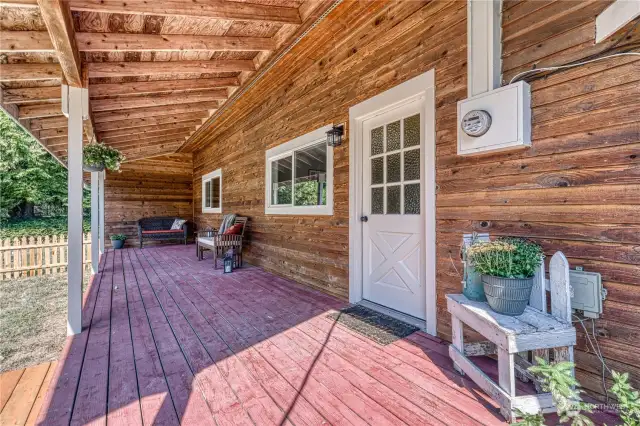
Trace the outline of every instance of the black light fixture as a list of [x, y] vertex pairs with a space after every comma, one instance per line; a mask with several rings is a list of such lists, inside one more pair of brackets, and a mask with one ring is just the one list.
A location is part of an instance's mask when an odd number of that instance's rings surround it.
[[327, 145], [331, 147], [336, 147], [342, 145], [342, 138], [344, 131], [344, 125], [338, 125], [340, 126], [335, 126], [330, 130], [326, 132], [327, 136]]
[[232, 272], [233, 268], [233, 254], [229, 252], [227, 252], [223, 260], [224, 266], [223, 270], [225, 274], [230, 273]]

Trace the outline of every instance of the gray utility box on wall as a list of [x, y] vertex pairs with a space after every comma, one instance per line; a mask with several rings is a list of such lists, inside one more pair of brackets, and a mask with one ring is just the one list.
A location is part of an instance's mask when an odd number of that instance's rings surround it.
[[602, 313], [603, 301], [606, 297], [606, 290], [603, 289], [600, 273], [581, 271], [583, 270], [570, 270], [571, 302], [572, 309], [582, 311], [585, 317], [596, 318]]

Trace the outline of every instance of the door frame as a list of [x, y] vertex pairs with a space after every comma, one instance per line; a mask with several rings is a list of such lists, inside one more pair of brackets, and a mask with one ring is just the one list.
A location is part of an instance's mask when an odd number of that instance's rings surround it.
[[436, 214], [435, 192], [436, 187], [435, 176], [435, 73], [433, 69], [424, 73], [349, 108], [349, 258], [349, 303], [357, 303], [363, 300], [363, 278], [362, 274], [363, 260], [363, 228], [360, 219], [362, 212], [363, 178], [362, 180], [363, 160], [360, 151], [363, 143], [362, 134], [363, 122], [370, 118], [420, 98], [424, 96], [424, 129], [425, 141], [424, 158], [425, 176], [423, 192], [425, 199], [424, 205], [425, 235], [421, 236], [425, 240], [424, 263], [426, 271], [425, 291], [426, 295], [426, 310], [424, 330], [432, 335], [436, 335], [436, 232], [435, 228]]

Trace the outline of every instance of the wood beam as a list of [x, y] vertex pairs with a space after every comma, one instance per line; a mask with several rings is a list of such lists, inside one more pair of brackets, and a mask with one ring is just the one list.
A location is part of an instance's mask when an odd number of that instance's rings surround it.
[[154, 140], [146, 142], [131, 142], [124, 144], [108, 144], [108, 145], [121, 151], [132, 150], [137, 149], [142, 150], [146, 149], [155, 148], [162, 145], [182, 143], [184, 139], [181, 137], [166, 137], [168, 138]]
[[50, 38], [57, 53], [61, 68], [68, 84], [75, 87], [82, 87], [81, 62], [76, 44], [72, 17], [68, 5], [61, 0], [37, 0], [40, 7], [40, 12], [49, 32]]
[[222, 100], [226, 100], [227, 96], [226, 90], [222, 89], [215, 89], [210, 91], [185, 94], [176, 94], [147, 96], [129, 97], [110, 99], [92, 100], [92, 109], [96, 112], [117, 110], [135, 108], [141, 108], [165, 105], [184, 104], [199, 102], [205, 102]]
[[185, 121], [177, 123], [173, 123], [157, 125], [153, 125], [141, 126], [130, 128], [121, 129], [104, 131], [105, 130], [98, 131], [101, 140], [105, 141], [110, 138], [119, 137], [130, 135], [143, 135], [141, 134], [151, 135], [161, 131], [171, 131], [177, 128], [182, 128], [189, 127], [195, 130], [195, 127], [202, 124], [201, 120], [192, 120], [190, 121]]
[[202, 119], [208, 118], [208, 113], [204, 111], [200, 112], [194, 112], [187, 114], [179, 114], [166, 116], [152, 117], [106, 122], [97, 124], [96, 130], [98, 133], [102, 132], [119, 130], [134, 129], [148, 127], [154, 127], [164, 125], [179, 125], [184, 122], [197, 122], [198, 124], [202, 124]]
[[126, 51], [149, 52], [158, 51], [162, 52], [181, 51], [268, 51], [275, 50], [275, 43], [272, 38], [264, 37], [241, 37], [198, 35], [146, 34], [116, 33], [76, 33], [76, 39], [79, 51], [94, 52], [103, 52]]
[[172, 131], [165, 131], [158, 134], [152, 135], [143, 134], [137, 135], [119, 136], [117, 139], [105, 140], [105, 144], [108, 142], [110, 146], [125, 145], [123, 144], [142, 142], [150, 142], [162, 140], [169, 138], [175, 139], [176, 138], [183, 138], [196, 130], [191, 127], [186, 127], [184, 128], [177, 128]]
[[153, 157], [164, 155], [173, 154], [180, 145], [180, 143], [172, 143], [170, 144], [161, 145], [157, 148], [151, 149], [147, 149], [131, 152], [127, 150], [125, 162], [130, 162]]
[[17, 81], [34, 80], [57, 79], [61, 79], [63, 75], [59, 64], [46, 63], [29, 63], [25, 64], [0, 64], [0, 81]]
[[186, 61], [138, 62], [102, 62], [86, 63], [88, 69], [90, 78], [132, 76], [162, 74], [207, 73], [224, 72], [255, 71], [255, 64], [250, 60], [211, 60], [207, 61]]
[[168, 92], [201, 91], [215, 88], [230, 87], [237, 87], [240, 83], [236, 77], [226, 77], [224, 78], [190, 79], [178, 80], [163, 80], [142, 82], [120, 83], [98, 84], [90, 85], [89, 89], [90, 97], [109, 96], [126, 96], [140, 94], [146, 94]]
[[[45, 140], [45, 142], [49, 148], [57, 149], [61, 146], [65, 146], [66, 147], [68, 143], [68, 135], [64, 135], [66, 136], [59, 136], [50, 138]], [[89, 140], [83, 134], [83, 142], [85, 143], [89, 142]]]
[[3, 93], [3, 102], [7, 104], [31, 102], [35, 102], [38, 101], [43, 102], [61, 99], [61, 86], [49, 86], [47, 87], [23, 88], [9, 89], [5, 89]]
[[44, 117], [59, 116], [63, 115], [61, 103], [48, 103], [50, 104], [28, 105], [24, 105], [19, 108], [19, 119], [30, 118], [37, 118]]
[[263, 21], [277, 23], [301, 24], [301, 20], [297, 9], [293, 8], [215, 0], [203, 0], [186, 2], [178, 1], [161, 1], [129, 0], [125, 2], [117, 0], [71, 0], [70, 5], [73, 10], [92, 12], [166, 16], [176, 15], [202, 18], [205, 17], [232, 20], [255, 21]]
[[112, 111], [98, 112], [93, 116], [96, 123], [151, 117], [180, 114], [195, 112], [199, 112], [215, 110], [218, 108], [218, 102], [201, 102], [203, 103], [181, 104], [170, 107], [165, 106], [133, 109], [122, 111]]
[[53, 52], [55, 51], [48, 32], [44, 31], [0, 31], [0, 40], [3, 40], [0, 44], [0, 52]]
[[60, 128], [66, 128], [68, 124], [67, 118], [63, 116], [59, 117], [39, 118], [30, 120], [30, 125], [32, 130], [38, 130]]
[[65, 126], [64, 128], [57, 128], [40, 130], [39, 133], [39, 138], [43, 140], [44, 140], [56, 137], [67, 136], [68, 134], [68, 130]]

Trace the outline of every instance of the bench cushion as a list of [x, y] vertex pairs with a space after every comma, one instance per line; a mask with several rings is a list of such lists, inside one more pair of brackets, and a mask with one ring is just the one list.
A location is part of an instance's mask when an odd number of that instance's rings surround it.
[[149, 230], [147, 231], [142, 231], [142, 234], [171, 234], [182, 235], [183, 233], [180, 229], [179, 231], [173, 230]]

